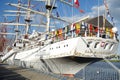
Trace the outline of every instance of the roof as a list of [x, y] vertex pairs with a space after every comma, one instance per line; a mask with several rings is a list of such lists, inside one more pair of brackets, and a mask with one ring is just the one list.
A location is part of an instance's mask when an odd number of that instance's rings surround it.
[[[86, 20], [87, 23], [92, 24], [95, 26], [98, 26], [98, 17], [94, 17], [96, 18], [91, 18]], [[107, 27], [112, 28], [113, 26], [106, 18], [105, 20], [105, 27]], [[100, 26], [98, 27], [103, 27], [103, 16], [99, 16], [99, 21], [100, 25], [99, 23]]]

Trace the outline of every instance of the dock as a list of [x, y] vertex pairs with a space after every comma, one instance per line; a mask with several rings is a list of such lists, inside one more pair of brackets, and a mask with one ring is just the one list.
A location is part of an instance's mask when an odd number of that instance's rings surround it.
[[[18, 67], [19, 66], [14, 66], [3, 63], [0, 63], [0, 80], [120, 80], [120, 75], [117, 70], [113, 69], [109, 64], [103, 61], [99, 61], [99, 62], [94, 63], [87, 66], [82, 70], [76, 74], [74, 78], [66, 77], [65, 76], [51, 73], [45, 73], [38, 71], [30, 69]], [[120, 69], [120, 62], [113, 62], [114, 65]]]
[[40, 73], [27, 69], [20, 68], [20, 67], [8, 65], [9, 64], [0, 63], [0, 80], [58, 80], [58, 79], [49, 75], [44, 74]]
[[57, 75], [53, 74], [50, 74], [44, 73], [37, 71], [29, 69], [27, 69], [15, 66], [9, 65], [4, 63], [0, 63], [0, 80], [82, 80], [78, 78], [72, 78], [59, 75], [55, 74]]

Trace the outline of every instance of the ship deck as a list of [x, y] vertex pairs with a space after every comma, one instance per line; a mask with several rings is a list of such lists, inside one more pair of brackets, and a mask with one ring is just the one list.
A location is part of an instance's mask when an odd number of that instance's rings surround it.
[[41, 73], [40, 73], [27, 69], [20, 68], [15, 66], [11, 66], [6, 64], [0, 63], [0, 80], [58, 80], [58, 79], [49, 75], [48, 75]]

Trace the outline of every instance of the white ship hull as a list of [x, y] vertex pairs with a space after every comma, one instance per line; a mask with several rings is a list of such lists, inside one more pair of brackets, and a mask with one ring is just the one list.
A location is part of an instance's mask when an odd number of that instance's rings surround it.
[[114, 54], [118, 46], [118, 42], [116, 40], [110, 39], [106, 39], [94, 37], [75, 37], [77, 38], [73, 38], [65, 40], [51, 44], [43, 46], [35, 47], [28, 50], [27, 48], [21, 48], [21, 50], [17, 51], [17, 49], [15, 48], [5, 55], [2, 59], [3, 61], [7, 59], [7, 62], [10, 64], [15, 64], [22, 67], [27, 68], [31, 68], [42, 71], [47, 72], [51, 72], [59, 74], [74, 74], [76, 73], [84, 67], [90, 63], [94, 61], [96, 61], [96, 59], [100, 59], [105, 57], [109, 57]]
[[42, 59], [35, 61], [22, 61], [18, 59], [15, 59], [11, 61], [12, 60], [8, 60], [8, 63], [12, 65], [13, 65], [13, 64], [24, 68], [28, 68], [44, 72], [48, 73], [50, 72], [58, 74], [75, 74], [81, 70], [82, 69], [89, 64], [93, 62], [95, 62], [99, 60], [102, 60], [100, 59], [92, 59], [76, 57], [73, 58], [69, 57], [66, 57], [62, 58], [58, 58], [46, 59]]

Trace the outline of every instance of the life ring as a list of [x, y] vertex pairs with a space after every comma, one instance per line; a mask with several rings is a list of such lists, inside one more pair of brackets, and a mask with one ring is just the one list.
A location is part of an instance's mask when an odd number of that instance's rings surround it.
[[101, 42], [101, 47], [104, 47], [105, 46], [105, 42]]

